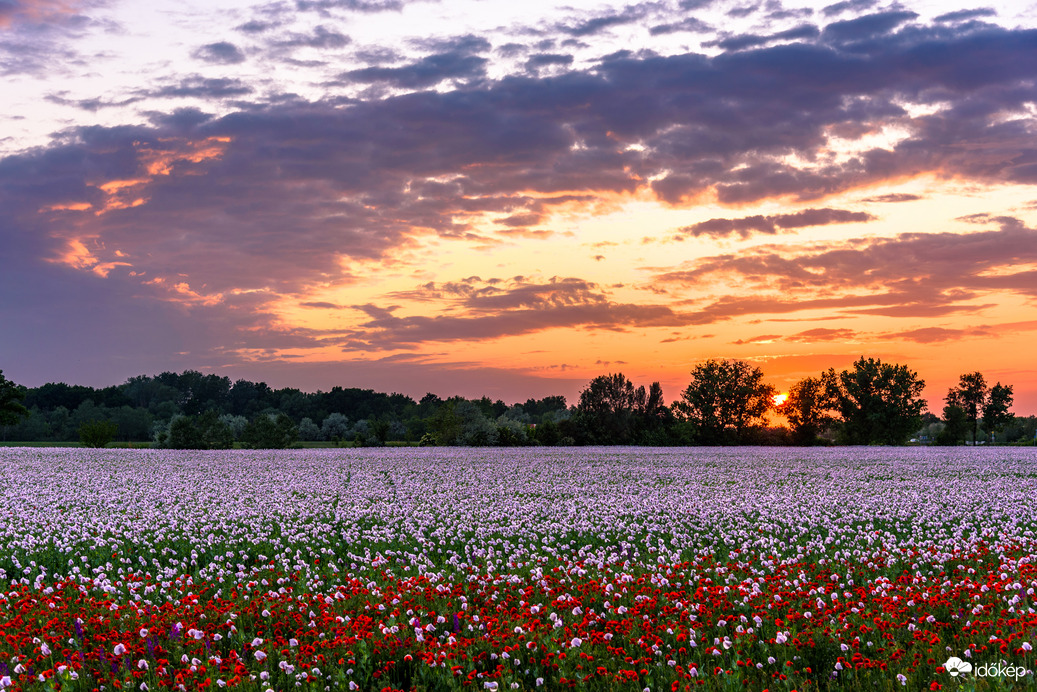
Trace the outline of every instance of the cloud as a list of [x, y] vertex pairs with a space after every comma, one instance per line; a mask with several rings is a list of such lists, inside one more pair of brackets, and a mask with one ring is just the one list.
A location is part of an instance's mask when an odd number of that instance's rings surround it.
[[820, 35], [820, 31], [815, 25], [805, 24], [797, 27], [769, 35], [749, 34], [734, 35], [723, 39], [706, 43], [705, 45], [715, 45], [727, 51], [734, 51], [757, 47], [783, 41], [790, 41], [802, 39], [814, 39]]
[[202, 46], [191, 54], [195, 58], [211, 64], [237, 64], [245, 61], [245, 54], [236, 46], [231, 42], [222, 41]]
[[978, 8], [980, 9], [954, 11], [942, 14], [934, 18], [934, 21], [939, 22], [951, 23], [967, 21], [980, 18], [989, 17], [997, 17], [997, 12], [992, 8]]
[[[842, 26], [835, 34], [870, 37], [850, 52], [812, 40], [709, 55], [616, 53], [588, 67], [488, 78], [479, 37], [444, 40], [459, 49], [352, 75], [356, 82], [416, 92], [262, 105], [243, 102], [254, 94], [251, 82], [187, 76], [131, 96], [203, 99], [207, 110], [172, 110], [156, 102], [145, 125], [72, 127], [42, 147], [0, 159], [1, 273], [19, 266], [47, 266], [24, 290], [38, 290], [43, 277], [59, 286], [116, 286], [150, 304], [207, 315], [221, 339], [225, 312], [242, 328], [262, 328], [265, 348], [289, 336], [270, 327], [272, 305], [279, 300], [320, 303], [312, 288], [353, 281], [345, 266], [396, 256], [430, 237], [447, 242], [485, 242], [508, 228], [547, 234], [552, 213], [653, 194], [666, 204], [685, 205], [695, 200], [732, 204], [789, 199], [813, 206], [794, 214], [710, 220], [698, 232], [710, 235], [775, 231], [868, 219], [812, 202], [830, 195], [925, 175], [977, 184], [1037, 182], [1037, 149], [1032, 136], [1033, 56], [1037, 31], [949, 26], [918, 28], [889, 16], [867, 25]], [[730, 280], [730, 294], [683, 305], [626, 303], [599, 286], [526, 281], [455, 304], [456, 314], [369, 316], [370, 328], [343, 335], [350, 343], [395, 345], [450, 340], [450, 333], [488, 338], [552, 328], [601, 329], [707, 324], [739, 317], [825, 310], [835, 314], [941, 315], [981, 311], [995, 293], [1034, 296], [1034, 232], [1016, 221], [976, 218], [1002, 227], [970, 233], [913, 234], [800, 248], [764, 246], [657, 272], [660, 287], [696, 290]], [[903, 131], [902, 140], [835, 156], [831, 131]], [[289, 37], [287, 45], [337, 48], [348, 38], [329, 28]], [[68, 101], [103, 109], [109, 101]], [[421, 91], [454, 80], [461, 86]], [[912, 115], [903, 104], [926, 106]], [[224, 99], [237, 99], [227, 114]], [[99, 287], [86, 295], [107, 296]]]
[[253, 87], [239, 79], [229, 78], [205, 78], [199, 75], [182, 78], [177, 84], [172, 84], [141, 92], [139, 96], [154, 98], [196, 98], [207, 100], [246, 96], [254, 91]]
[[340, 80], [365, 83], [378, 83], [398, 88], [409, 89], [420, 89], [433, 86], [447, 79], [462, 80], [475, 80], [484, 77], [486, 72], [487, 59], [462, 52], [453, 52], [427, 56], [407, 65], [396, 67], [368, 67], [341, 73]]
[[782, 338], [781, 335], [762, 335], [746, 339], [739, 339], [733, 342], [734, 345], [748, 345], [764, 343], [772, 343]]
[[567, 35], [578, 38], [582, 38], [601, 33], [614, 27], [626, 25], [639, 21], [657, 12], [661, 9], [657, 3], [645, 2], [637, 4], [628, 5], [619, 11], [608, 11], [565, 23], [557, 25], [556, 29]]
[[539, 53], [529, 56], [525, 63], [526, 70], [532, 72], [545, 67], [562, 66], [569, 67], [574, 61], [573, 55], [552, 53]]
[[822, 40], [838, 43], [848, 43], [887, 34], [906, 22], [917, 18], [919, 14], [908, 11], [886, 11], [863, 16], [852, 19], [834, 22], [825, 26], [822, 35]]
[[23, 23], [30, 24], [65, 23], [86, 3], [75, 0], [0, 0], [0, 29], [10, 28], [16, 24]]
[[[314, 11], [324, 14], [331, 10], [342, 10], [363, 13], [400, 12], [408, 3], [401, 0], [296, 0], [295, 7], [301, 11]], [[414, 3], [417, 0], [409, 0]]]
[[680, 228], [680, 232], [697, 237], [702, 236], [720, 237], [737, 234], [744, 239], [753, 233], [776, 234], [781, 230], [785, 230], [834, 224], [867, 222], [876, 219], [871, 214], [838, 209], [822, 208], [820, 209], [809, 209], [794, 213], [766, 216], [759, 215], [734, 219], [725, 219], [717, 218]]
[[576, 278], [553, 278], [545, 283], [519, 277], [506, 281], [497, 280], [487, 281], [472, 277], [464, 281], [444, 284], [427, 284], [416, 290], [391, 294], [388, 298], [443, 303], [441, 314], [397, 316], [395, 305], [388, 308], [367, 304], [354, 306], [371, 318], [338, 339], [348, 349], [388, 349], [411, 348], [424, 343], [486, 340], [532, 333], [556, 328], [619, 331], [637, 327], [684, 326], [698, 323], [698, 316], [691, 313], [680, 313], [665, 305], [623, 303], [615, 301], [597, 284]]
[[859, 336], [857, 332], [852, 329], [846, 328], [814, 328], [784, 337], [785, 341], [808, 343], [825, 342], [843, 342], [856, 340]]
[[[721, 319], [753, 313], [778, 313], [820, 309], [847, 314], [926, 317], [981, 311], [993, 304], [974, 302], [994, 293], [1010, 293], [1029, 298], [1037, 297], [1037, 272], [1030, 268], [1037, 263], [1037, 232], [1012, 219], [1000, 218], [1001, 229], [966, 233], [907, 233], [891, 238], [858, 239], [798, 248], [766, 246], [747, 249], [736, 255], [719, 255], [695, 261], [687, 268], [658, 273], [654, 278], [657, 283], [687, 286], [715, 285], [720, 279], [760, 291], [751, 298], [728, 295], [698, 309], [699, 313]], [[768, 297], [767, 290], [782, 292]]]
[[132, 96], [116, 99], [108, 100], [102, 97], [98, 97], [85, 99], [76, 99], [68, 98], [68, 91], [64, 91], [46, 95], [45, 100], [53, 103], [66, 106], [70, 106], [91, 112], [95, 112], [107, 108], [113, 108], [122, 107], [142, 101], [145, 97], [142, 95]]
[[310, 33], [290, 33], [285, 37], [274, 42], [275, 47], [286, 48], [300, 48], [333, 49], [343, 48], [352, 42], [351, 38], [331, 28], [322, 25], [317, 27]]
[[869, 9], [877, 4], [879, 0], [847, 0], [826, 6], [822, 10], [822, 14], [827, 17], [835, 16], [847, 12], [860, 12]]
[[924, 198], [919, 195], [907, 193], [890, 193], [866, 198], [861, 201], [868, 203], [896, 203], [916, 201]]

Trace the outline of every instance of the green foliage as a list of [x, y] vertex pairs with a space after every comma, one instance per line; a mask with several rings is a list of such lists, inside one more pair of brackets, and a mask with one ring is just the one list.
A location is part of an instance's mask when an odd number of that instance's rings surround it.
[[420, 439], [418, 444], [423, 447], [436, 446], [437, 442], [435, 436], [431, 433], [424, 433]]
[[0, 425], [11, 425], [29, 416], [29, 410], [21, 403], [26, 397], [26, 390], [3, 377], [3, 371], [0, 369]]
[[282, 412], [275, 417], [266, 414], [262, 414], [252, 419], [242, 432], [241, 439], [242, 446], [253, 449], [286, 449], [296, 442], [298, 438], [298, 429], [290, 418]]
[[925, 383], [904, 365], [883, 363], [878, 359], [861, 357], [854, 365], [853, 370], [842, 371], [838, 376], [838, 404], [842, 419], [842, 437], [848, 444], [881, 444], [896, 445], [905, 443], [921, 424], [921, 416], [926, 404], [920, 397]]
[[765, 422], [765, 414], [773, 405], [774, 387], [763, 382], [763, 372], [743, 361], [710, 359], [696, 366], [691, 373], [692, 379], [678, 401], [673, 404], [673, 411], [677, 417], [694, 425], [701, 444], [740, 444], [748, 441], [747, 434], [751, 429], [762, 426]]
[[173, 418], [164, 437], [160, 436], [159, 443], [163, 446], [176, 449], [229, 449], [233, 447], [234, 437], [230, 426], [222, 419], [216, 410], [209, 410], [196, 416], [178, 416]]
[[112, 421], [102, 420], [95, 420], [84, 423], [79, 427], [78, 432], [81, 443], [86, 447], [97, 448], [102, 448], [108, 445], [114, 438], [118, 430], [118, 425]]

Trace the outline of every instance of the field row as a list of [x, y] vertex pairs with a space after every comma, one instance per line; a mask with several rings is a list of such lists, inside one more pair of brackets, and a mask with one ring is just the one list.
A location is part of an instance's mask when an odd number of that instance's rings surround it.
[[458, 689], [916, 689], [967, 682], [977, 689], [1023, 689], [1033, 682], [1037, 537], [1032, 498], [1037, 494], [1037, 458], [1031, 450], [856, 449], [829, 450], [698, 449], [470, 450], [425, 449], [194, 453], [148, 450], [0, 449], [2, 574], [7, 584], [0, 600], [0, 686], [12, 689], [377, 689], [453, 690]]

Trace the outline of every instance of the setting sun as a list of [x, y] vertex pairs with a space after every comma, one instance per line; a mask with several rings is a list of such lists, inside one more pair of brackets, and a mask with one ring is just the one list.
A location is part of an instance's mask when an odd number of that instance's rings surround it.
[[788, 397], [788, 393], [780, 393], [773, 396], [772, 400], [775, 406], [780, 406], [786, 401]]

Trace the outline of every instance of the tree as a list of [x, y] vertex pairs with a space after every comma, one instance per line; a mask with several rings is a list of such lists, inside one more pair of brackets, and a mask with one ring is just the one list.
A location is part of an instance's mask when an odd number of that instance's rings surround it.
[[960, 375], [958, 386], [949, 389], [946, 399], [947, 406], [954, 406], [962, 410], [965, 416], [965, 420], [971, 430], [972, 441], [975, 445], [978, 431], [978, 421], [989, 393], [984, 376], [978, 372]]
[[995, 432], [1002, 432], [1015, 416], [1009, 410], [1013, 402], [1013, 388], [1009, 385], [1002, 385], [999, 381], [990, 391], [982, 410], [983, 426], [991, 436], [991, 442]]
[[324, 420], [321, 427], [321, 438], [328, 441], [340, 441], [346, 438], [350, 429], [348, 418], [341, 413], [335, 412], [328, 415]]
[[583, 433], [584, 441], [593, 444], [628, 444], [632, 438], [632, 423], [636, 401], [636, 391], [632, 382], [620, 373], [595, 377], [581, 393], [577, 409], [578, 426]]
[[227, 422], [223, 420], [215, 409], [210, 409], [198, 415], [178, 415], [171, 420], [167, 431], [164, 436], [160, 436], [159, 441], [164, 446], [175, 449], [229, 449], [233, 447], [234, 434]]
[[795, 444], [807, 445], [814, 444], [822, 431], [834, 422], [835, 418], [834, 414], [838, 407], [838, 391], [834, 372], [825, 372], [819, 377], [807, 377], [792, 386], [784, 402], [776, 410], [788, 420], [792, 439]]
[[14, 425], [21, 419], [29, 416], [29, 410], [21, 403], [26, 397], [26, 390], [3, 377], [3, 371], [0, 369], [0, 425]]
[[93, 420], [82, 424], [78, 430], [79, 437], [82, 444], [87, 447], [94, 448], [103, 448], [113, 440], [118, 430], [117, 424], [107, 420]]
[[883, 363], [878, 359], [861, 357], [854, 365], [853, 370], [845, 370], [838, 374], [838, 403], [843, 425], [843, 435], [850, 444], [904, 444], [920, 426], [925, 403], [920, 397], [924, 384], [913, 371], [902, 365]]
[[969, 427], [966, 413], [960, 406], [953, 404], [946, 404], [943, 410], [943, 418], [944, 428], [938, 434], [936, 440], [938, 444], [945, 445], [956, 445], [964, 442], [968, 432]]
[[691, 373], [692, 379], [679, 400], [674, 403], [673, 410], [676, 417], [694, 424], [700, 442], [707, 444], [743, 443], [750, 429], [764, 425], [766, 412], [773, 406], [774, 387], [763, 382], [763, 371], [743, 361], [710, 359], [696, 366]]
[[299, 424], [299, 439], [306, 441], [315, 441], [321, 439], [321, 429], [308, 417], [304, 417]]
[[[580, 434], [581, 441], [593, 444], [630, 444], [640, 441], [648, 431], [655, 430], [668, 420], [669, 412], [664, 403], [662, 389], [658, 382], [653, 383], [647, 391], [644, 386], [635, 387], [632, 382], [619, 373], [595, 377], [582, 392], [576, 410], [575, 425]], [[557, 396], [556, 400], [564, 405], [564, 399]]]
[[242, 447], [254, 449], [286, 449], [298, 440], [298, 429], [292, 420], [285, 414], [280, 413], [275, 416], [264, 414], [257, 415], [244, 429], [241, 436]]

